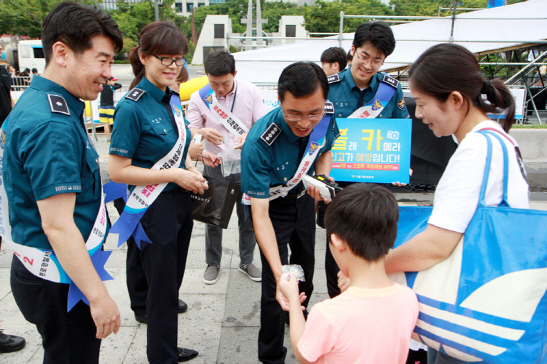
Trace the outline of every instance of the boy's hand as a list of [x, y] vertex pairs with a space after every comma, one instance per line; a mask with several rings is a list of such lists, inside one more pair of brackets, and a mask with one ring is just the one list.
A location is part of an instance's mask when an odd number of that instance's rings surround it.
[[350, 279], [343, 274], [342, 271], [339, 271], [337, 275], [338, 277], [338, 286], [342, 292], [346, 291], [350, 286]]
[[289, 274], [285, 273], [281, 277], [278, 284], [280, 292], [284, 295], [286, 299], [290, 302], [290, 301], [298, 299], [299, 294], [298, 283], [294, 274], [293, 273]]
[[[293, 273], [289, 274], [283, 274], [280, 279], [278, 283], [278, 289], [280, 294], [278, 297], [278, 301], [284, 311], [289, 311], [290, 302], [295, 301], [302, 303], [306, 300], [307, 296], [303, 293], [304, 292], [300, 293], [298, 287], [298, 282], [294, 274]], [[302, 305], [303, 311], [305, 309]]]

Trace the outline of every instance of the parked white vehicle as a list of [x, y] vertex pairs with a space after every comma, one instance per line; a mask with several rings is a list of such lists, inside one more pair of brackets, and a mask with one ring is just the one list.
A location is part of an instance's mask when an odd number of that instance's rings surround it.
[[17, 45], [11, 44], [5, 47], [6, 57], [8, 63], [21, 72], [27, 68], [30, 70], [37, 68], [39, 74], [43, 73], [45, 66], [45, 61], [42, 43], [41, 40], [20, 40]]

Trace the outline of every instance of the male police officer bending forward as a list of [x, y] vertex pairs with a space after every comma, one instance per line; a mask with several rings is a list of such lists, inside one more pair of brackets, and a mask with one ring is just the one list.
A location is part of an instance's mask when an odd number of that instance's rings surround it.
[[[256, 122], [248, 135], [242, 151], [242, 189], [250, 198], [254, 230], [260, 247], [263, 269], [262, 277], [261, 324], [259, 335], [259, 360], [265, 363], [284, 363], [287, 350], [283, 345], [285, 315], [282, 306], [288, 309], [288, 302], [278, 290], [278, 283], [283, 273], [282, 266], [288, 264], [288, 245], [291, 249], [291, 264], [301, 265], [305, 274], [305, 282], [300, 283], [303, 305], [307, 306], [313, 290], [315, 227], [314, 199], [306, 194], [301, 181], [303, 174], [330, 174], [332, 159], [330, 150], [339, 132], [332, 115], [332, 105], [326, 102], [328, 91], [328, 82], [324, 71], [314, 63], [300, 62], [288, 66], [281, 74], [278, 85], [278, 97], [281, 105]], [[326, 107], [331, 111], [324, 115]]]
[[70, 285], [40, 278], [27, 270], [27, 266], [14, 255], [11, 274], [11, 287], [17, 304], [27, 320], [36, 325], [42, 337], [44, 350], [44, 363], [98, 363], [101, 340], [120, 328], [120, 312], [108, 293], [92, 263], [85, 243], [89, 236], [98, 235], [98, 250], [102, 238], [107, 232], [104, 216], [97, 219], [101, 206], [101, 183], [97, 153], [89, 140], [83, 121], [84, 100], [95, 100], [107, 79], [111, 77], [111, 66], [116, 52], [122, 49], [122, 36], [115, 22], [104, 12], [72, 2], [63, 2], [50, 12], [43, 22], [42, 39], [46, 61], [46, 68], [42, 76], [34, 76], [29, 88], [21, 97], [4, 125], [7, 133], [4, 158], [3, 175], [8, 199], [14, 249], [39, 256], [39, 249], [53, 250], [56, 258], [33, 260], [33, 264], [43, 265], [45, 259], [50, 265], [58, 261], [66, 273], [86, 297], [90, 306], [80, 301], [67, 313], [67, 297]]

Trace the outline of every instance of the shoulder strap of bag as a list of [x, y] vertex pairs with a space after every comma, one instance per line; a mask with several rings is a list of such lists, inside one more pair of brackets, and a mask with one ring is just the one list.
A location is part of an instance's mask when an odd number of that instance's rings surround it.
[[510, 206], [508, 202], [508, 175], [509, 163], [507, 147], [501, 138], [497, 133], [491, 131], [485, 130], [481, 130], [477, 132], [482, 134], [486, 137], [487, 141], [487, 157], [485, 165], [484, 175], [479, 198], [479, 204], [486, 207], [485, 197], [491, 164], [492, 154], [492, 143], [489, 135], [495, 137], [500, 143], [502, 147], [504, 160], [504, 168], [503, 193], [502, 200], [498, 206]]
[[493, 131], [505, 137], [509, 142], [515, 146], [515, 149], [518, 156], [518, 158], [522, 159], [521, 153], [519, 147], [516, 145], [515, 144], [511, 138], [510, 138], [505, 134], [501, 132], [497, 129], [493, 128], [484, 128], [479, 130]]

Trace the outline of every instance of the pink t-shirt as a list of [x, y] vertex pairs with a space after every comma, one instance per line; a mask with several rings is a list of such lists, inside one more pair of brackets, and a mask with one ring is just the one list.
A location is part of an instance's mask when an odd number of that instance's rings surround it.
[[[256, 121], [266, 114], [266, 110], [264, 106], [260, 91], [254, 84], [241, 80], [234, 80], [235, 85], [234, 90], [224, 97], [217, 97], [218, 102], [229, 110], [250, 130]], [[225, 138], [229, 138], [234, 145], [237, 138], [224, 127], [213, 115], [201, 98], [198, 90], [191, 95], [190, 102], [186, 116], [191, 128], [214, 128], [220, 132]], [[207, 141], [205, 143], [205, 150], [217, 154], [223, 151], [223, 145], [218, 146]]]
[[304, 334], [298, 344], [299, 351], [306, 360], [323, 364], [350, 364], [354, 363], [365, 364], [404, 364], [407, 358], [411, 334], [415, 326], [418, 315], [418, 302], [415, 294], [410, 288], [394, 283], [393, 286], [380, 289], [367, 289], [352, 287], [337, 297], [324, 301], [313, 306], [308, 318]]

